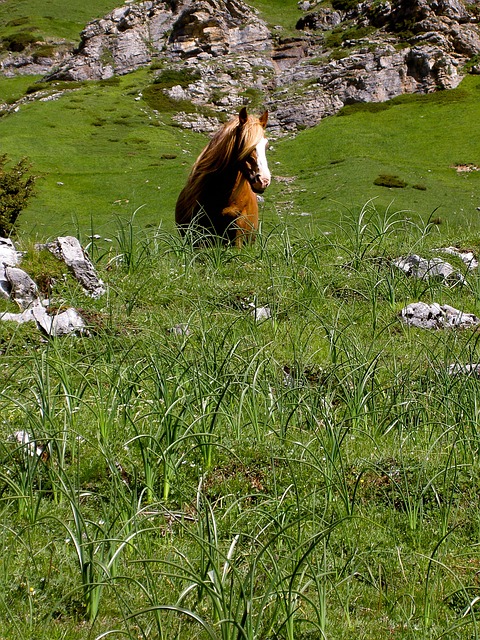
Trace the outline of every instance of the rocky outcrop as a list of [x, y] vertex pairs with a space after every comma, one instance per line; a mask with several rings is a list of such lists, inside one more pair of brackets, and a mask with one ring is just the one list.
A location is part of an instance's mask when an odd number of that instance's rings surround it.
[[425, 93], [457, 87], [465, 72], [465, 63], [471, 61], [470, 70], [480, 72], [480, 66], [473, 63], [480, 51], [480, 1], [468, 3], [458, 0], [364, 0], [348, 10], [337, 10], [320, 1], [304, 0], [299, 3], [298, 35], [281, 38], [281, 32], [269, 30], [258, 14], [241, 0], [148, 0], [140, 3], [130, 3], [89, 24], [83, 31], [78, 49], [57, 65], [46, 79], [67, 80], [105, 79], [158, 61], [174, 70], [196, 70], [196, 79], [184, 86], [165, 87], [165, 91], [172, 100], [187, 100], [198, 106], [208, 106], [211, 115], [178, 113], [174, 118], [180, 125], [199, 131], [211, 131], [219, 127], [214, 113], [234, 111], [249, 101], [263, 102], [270, 112], [269, 127], [279, 134], [315, 125], [324, 117], [335, 113], [344, 105], [359, 102], [381, 102], [405, 93]]
[[106, 79], [116, 74], [125, 74], [139, 67], [147, 65], [160, 56], [172, 59], [179, 58], [183, 59], [201, 55], [216, 56], [268, 49], [271, 45], [271, 36], [265, 23], [257, 17], [256, 13], [239, 0], [171, 0], [165, 1], [151, 0], [116, 9], [106, 16], [89, 24], [82, 33], [80, 46], [68, 62], [60, 66], [50, 77], [54, 79], [78, 80], [95, 79]]

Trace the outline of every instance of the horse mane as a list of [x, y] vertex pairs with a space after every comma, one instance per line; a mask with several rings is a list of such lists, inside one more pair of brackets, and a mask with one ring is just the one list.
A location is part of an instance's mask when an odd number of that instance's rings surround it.
[[246, 120], [241, 127], [240, 115], [237, 115], [224, 125], [213, 137], [201, 153], [194, 164], [177, 204], [177, 222], [189, 221], [202, 203], [202, 194], [205, 190], [208, 181], [212, 180], [214, 173], [218, 181], [219, 174], [228, 171], [234, 161], [245, 159], [250, 155], [264, 135], [264, 129], [258, 118], [248, 115]]

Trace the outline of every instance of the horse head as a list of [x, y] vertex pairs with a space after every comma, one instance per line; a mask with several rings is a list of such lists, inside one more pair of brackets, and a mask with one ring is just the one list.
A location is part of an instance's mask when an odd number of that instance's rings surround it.
[[[268, 119], [268, 113], [266, 110], [263, 115], [258, 119], [256, 126], [256, 134], [254, 140], [254, 146], [247, 149], [246, 153], [240, 155], [241, 160], [240, 165], [240, 170], [249, 183], [252, 189], [256, 193], [263, 193], [269, 185], [271, 180], [271, 176], [266, 157], [266, 150], [268, 147], [268, 139], [264, 136], [265, 129]], [[242, 132], [248, 121], [247, 109], [244, 106], [239, 113], [239, 131]]]

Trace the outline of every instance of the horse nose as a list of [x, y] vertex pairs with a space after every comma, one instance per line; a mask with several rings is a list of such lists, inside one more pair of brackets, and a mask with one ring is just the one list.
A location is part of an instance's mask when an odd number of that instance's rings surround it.
[[270, 182], [270, 178], [260, 173], [257, 173], [256, 178], [256, 182], [260, 184], [261, 184], [262, 188], [266, 188], [269, 186]]

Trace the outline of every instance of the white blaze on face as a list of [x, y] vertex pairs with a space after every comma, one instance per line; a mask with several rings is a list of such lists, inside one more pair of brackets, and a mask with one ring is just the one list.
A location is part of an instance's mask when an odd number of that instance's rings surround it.
[[257, 161], [259, 173], [259, 177], [263, 190], [269, 186], [271, 180], [271, 176], [267, 161], [266, 154], [266, 149], [268, 141], [266, 138], [262, 138], [258, 143], [256, 147]]

